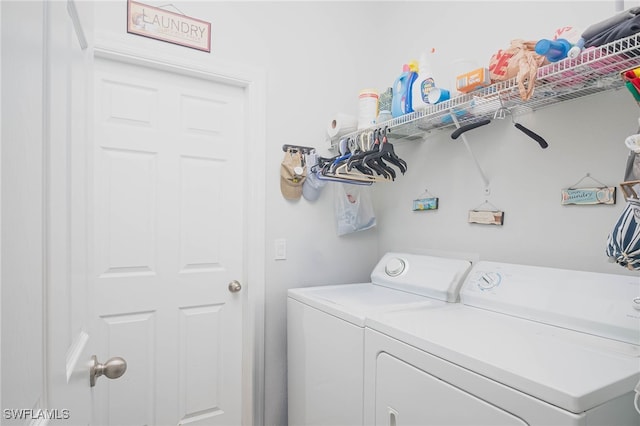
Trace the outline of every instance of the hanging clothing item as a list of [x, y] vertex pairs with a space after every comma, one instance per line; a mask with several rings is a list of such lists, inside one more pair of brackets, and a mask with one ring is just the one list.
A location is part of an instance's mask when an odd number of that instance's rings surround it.
[[636, 153], [632, 151], [627, 158], [627, 162], [625, 172], [624, 181], [631, 181], [640, 180], [640, 153]]
[[307, 175], [307, 171], [304, 163], [302, 154], [299, 150], [293, 149], [287, 149], [284, 156], [281, 166], [280, 180], [281, 192], [284, 198], [290, 200], [296, 200], [300, 199], [303, 193], [303, 184]]
[[326, 185], [326, 181], [320, 180], [317, 175], [318, 159], [318, 155], [314, 152], [306, 155], [305, 158], [307, 169], [307, 176], [303, 184], [303, 197], [309, 201], [314, 201], [318, 199], [324, 186]]
[[625, 170], [624, 181], [620, 185], [627, 204], [607, 240], [606, 253], [610, 260], [631, 270], [640, 270], [640, 199], [638, 195], [640, 191], [640, 133], [626, 137], [625, 144], [630, 151]]
[[626, 207], [614, 227], [608, 238], [607, 242], [606, 253], [610, 260], [630, 270], [640, 270], [640, 199], [628, 198]]
[[636, 134], [628, 137], [625, 141], [625, 145], [630, 151], [627, 161], [624, 178], [624, 182], [635, 181], [640, 180], [640, 134]]

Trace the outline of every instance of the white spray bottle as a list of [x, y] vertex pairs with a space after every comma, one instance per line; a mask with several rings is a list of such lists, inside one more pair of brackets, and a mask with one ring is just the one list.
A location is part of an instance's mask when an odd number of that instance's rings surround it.
[[421, 54], [418, 64], [418, 77], [413, 86], [412, 100], [413, 102], [413, 109], [416, 111], [423, 109], [430, 105], [428, 101], [428, 95], [431, 89], [435, 87], [435, 83], [429, 61], [430, 57], [435, 53], [435, 49], [431, 48], [429, 53], [425, 52]]

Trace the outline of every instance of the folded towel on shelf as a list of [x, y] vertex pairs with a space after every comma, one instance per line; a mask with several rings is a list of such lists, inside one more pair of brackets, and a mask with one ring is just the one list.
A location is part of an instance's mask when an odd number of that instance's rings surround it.
[[[583, 37], [585, 41], [584, 47], [597, 47], [620, 39], [634, 34], [640, 31], [640, 15], [636, 14], [628, 16], [628, 17], [612, 26], [604, 28], [598, 34], [588, 30], [583, 33]], [[585, 34], [589, 35], [591, 37], [585, 37]]]

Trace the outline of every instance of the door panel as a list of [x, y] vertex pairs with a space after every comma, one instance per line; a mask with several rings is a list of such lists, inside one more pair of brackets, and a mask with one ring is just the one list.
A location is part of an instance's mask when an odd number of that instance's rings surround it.
[[[222, 310], [223, 306], [218, 304], [206, 306], [184, 308], [180, 310], [180, 346], [179, 361], [180, 379], [179, 383], [180, 407], [180, 417], [185, 418], [196, 413], [201, 413], [209, 411], [211, 415], [221, 414], [221, 405], [220, 397], [224, 391], [221, 374], [221, 342]], [[204, 366], [211, 366], [211, 368], [201, 368]]]
[[123, 279], [156, 274], [156, 234], [155, 211], [158, 207], [156, 198], [157, 164], [157, 154], [148, 152], [138, 152], [119, 149], [103, 148], [99, 154], [103, 170], [98, 170], [99, 181], [97, 191], [102, 194], [97, 205], [98, 221], [96, 225], [105, 232], [98, 239], [96, 258], [100, 278], [118, 277]]
[[97, 424], [146, 425], [156, 424], [155, 419], [154, 401], [156, 353], [154, 349], [154, 337], [157, 333], [156, 316], [154, 312], [141, 312], [127, 314], [104, 316], [100, 318], [100, 326], [96, 331], [101, 338], [100, 347], [104, 347], [104, 359], [99, 357], [99, 361], [104, 362], [112, 355], [122, 356], [128, 363], [126, 374], [114, 381], [99, 377], [94, 390], [97, 397], [96, 415], [103, 423]]
[[241, 404], [242, 296], [228, 291], [227, 284], [234, 279], [242, 280], [243, 260], [243, 142], [244, 98], [243, 89], [183, 75], [98, 58], [95, 63], [95, 108], [92, 201], [93, 277], [100, 359], [103, 363], [110, 356], [122, 356], [128, 363], [127, 373], [117, 380], [100, 379], [95, 387], [97, 424], [239, 424]]

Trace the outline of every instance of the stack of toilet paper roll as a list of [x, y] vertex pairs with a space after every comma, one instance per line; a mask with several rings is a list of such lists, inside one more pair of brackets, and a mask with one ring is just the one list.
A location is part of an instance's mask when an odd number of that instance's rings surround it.
[[339, 113], [332, 117], [329, 121], [327, 128], [327, 133], [330, 139], [340, 138], [342, 136], [352, 132], [356, 131], [358, 127], [358, 121], [356, 117], [343, 113]]

